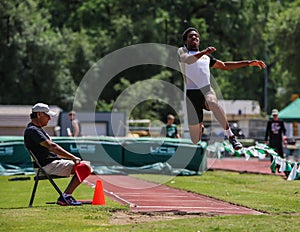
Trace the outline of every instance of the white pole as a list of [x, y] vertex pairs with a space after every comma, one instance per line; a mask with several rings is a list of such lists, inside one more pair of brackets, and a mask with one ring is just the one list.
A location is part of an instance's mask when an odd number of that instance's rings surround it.
[[186, 84], [184, 84], [184, 98], [183, 105], [184, 121], [184, 129], [183, 138], [190, 138], [190, 135], [188, 125], [187, 111], [186, 104]]

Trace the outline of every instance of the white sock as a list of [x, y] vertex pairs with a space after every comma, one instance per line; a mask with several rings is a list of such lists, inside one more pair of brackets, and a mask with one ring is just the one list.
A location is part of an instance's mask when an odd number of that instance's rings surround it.
[[234, 135], [230, 128], [227, 130], [225, 130], [225, 132], [228, 138], [232, 136], [234, 136]]

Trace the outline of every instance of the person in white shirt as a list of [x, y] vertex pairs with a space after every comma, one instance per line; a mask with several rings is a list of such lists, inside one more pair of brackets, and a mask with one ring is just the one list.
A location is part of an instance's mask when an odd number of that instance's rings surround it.
[[212, 111], [215, 117], [224, 129], [227, 137], [235, 150], [241, 149], [242, 145], [236, 138], [229, 126], [229, 124], [224, 111], [219, 104], [215, 93], [210, 84], [210, 67], [223, 70], [231, 70], [247, 66], [255, 66], [261, 69], [266, 67], [265, 62], [258, 60], [253, 60], [231, 61], [224, 62], [213, 57], [211, 54], [216, 51], [215, 47], [211, 46], [201, 51], [199, 51], [200, 36], [198, 30], [192, 27], [185, 29], [182, 36], [184, 44], [184, 46], [178, 49], [178, 57], [183, 75], [187, 91], [186, 94], [187, 98], [186, 102], [187, 106], [189, 130], [191, 139], [194, 144], [196, 144], [200, 141], [204, 126], [203, 123], [203, 109]]
[[71, 137], [77, 137], [81, 136], [81, 127], [80, 123], [78, 119], [76, 119], [76, 112], [74, 111], [70, 111], [68, 115], [69, 115], [69, 118], [71, 122], [71, 128], [67, 129], [68, 136]]

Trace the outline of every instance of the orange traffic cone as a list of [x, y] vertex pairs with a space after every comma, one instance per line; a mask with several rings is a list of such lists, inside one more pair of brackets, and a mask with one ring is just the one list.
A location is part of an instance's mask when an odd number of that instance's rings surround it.
[[101, 180], [97, 180], [96, 185], [94, 192], [94, 196], [93, 198], [92, 205], [104, 205], [106, 204], [105, 200], [104, 191], [102, 184], [102, 181]]

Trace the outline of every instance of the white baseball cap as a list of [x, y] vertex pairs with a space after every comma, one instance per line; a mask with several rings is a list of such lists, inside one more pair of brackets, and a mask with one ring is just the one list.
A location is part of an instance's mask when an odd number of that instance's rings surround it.
[[278, 115], [278, 110], [277, 109], [273, 109], [272, 111], [272, 115]]
[[45, 113], [51, 117], [56, 116], [56, 112], [50, 110], [49, 106], [46, 104], [42, 103], [39, 103], [35, 104], [32, 108], [32, 112], [41, 112]]

